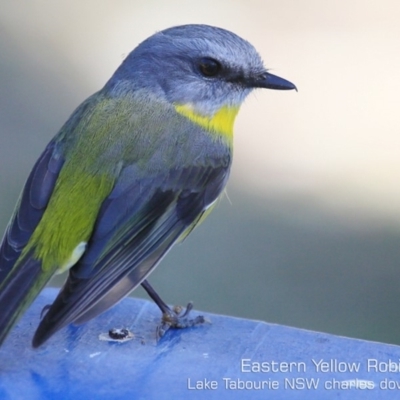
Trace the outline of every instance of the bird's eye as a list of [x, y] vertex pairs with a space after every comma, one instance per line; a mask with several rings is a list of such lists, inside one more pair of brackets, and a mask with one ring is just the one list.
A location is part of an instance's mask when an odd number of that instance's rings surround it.
[[217, 75], [221, 70], [221, 64], [217, 61], [215, 59], [209, 58], [202, 58], [199, 63], [199, 69], [202, 75], [206, 77], [213, 77]]

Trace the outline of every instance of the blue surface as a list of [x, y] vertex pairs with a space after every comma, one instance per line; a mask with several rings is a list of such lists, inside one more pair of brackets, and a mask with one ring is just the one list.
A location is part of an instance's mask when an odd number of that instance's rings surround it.
[[[170, 331], [158, 344], [155, 340], [155, 330], [160, 318], [160, 313], [156, 306], [147, 301], [128, 298], [106, 313], [83, 326], [63, 329], [37, 350], [31, 349], [30, 342], [39, 320], [41, 309], [53, 300], [57, 291], [53, 289], [46, 289], [37, 300], [14, 330], [0, 350], [0, 400], [39, 399], [294, 399], [400, 399], [400, 347], [351, 339], [259, 322], [206, 314], [213, 323], [180, 331]], [[99, 340], [99, 335], [114, 327], [126, 327], [135, 333], [135, 339], [121, 344]], [[279, 372], [245, 372], [252, 367], [256, 369], [262, 363]], [[318, 372], [315, 364], [322, 360], [327, 364], [320, 363], [323, 370]], [[350, 363], [357, 371], [351, 371]], [[287, 371], [290, 362], [292, 371]], [[256, 389], [263, 385], [265, 389]]]

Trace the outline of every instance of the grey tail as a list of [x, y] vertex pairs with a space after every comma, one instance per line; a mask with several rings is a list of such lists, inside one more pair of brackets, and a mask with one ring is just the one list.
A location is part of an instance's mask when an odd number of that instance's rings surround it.
[[28, 255], [10, 271], [0, 286], [0, 345], [3, 343], [12, 328], [33, 301], [46, 282], [41, 282], [40, 276], [43, 272], [41, 268], [41, 262]]

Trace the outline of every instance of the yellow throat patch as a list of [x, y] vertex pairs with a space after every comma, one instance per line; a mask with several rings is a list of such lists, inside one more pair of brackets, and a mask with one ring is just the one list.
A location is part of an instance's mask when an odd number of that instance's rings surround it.
[[224, 106], [219, 109], [213, 116], [206, 116], [199, 114], [195, 111], [191, 105], [183, 104], [185, 105], [175, 105], [176, 111], [190, 120], [204, 128], [209, 132], [217, 134], [217, 136], [222, 136], [226, 138], [230, 144], [232, 143], [233, 137], [233, 127], [235, 118], [239, 110], [239, 107], [232, 107]]

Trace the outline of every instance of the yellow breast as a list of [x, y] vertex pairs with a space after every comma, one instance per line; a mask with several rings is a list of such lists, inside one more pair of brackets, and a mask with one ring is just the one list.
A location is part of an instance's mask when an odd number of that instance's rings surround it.
[[239, 110], [239, 107], [231, 107], [225, 106], [219, 109], [214, 115], [210, 116], [201, 115], [195, 111], [191, 105], [183, 104], [185, 105], [174, 105], [177, 112], [204, 128], [211, 133], [216, 135], [216, 137], [220, 137], [221, 135], [231, 144], [233, 140], [233, 127], [235, 118]]

